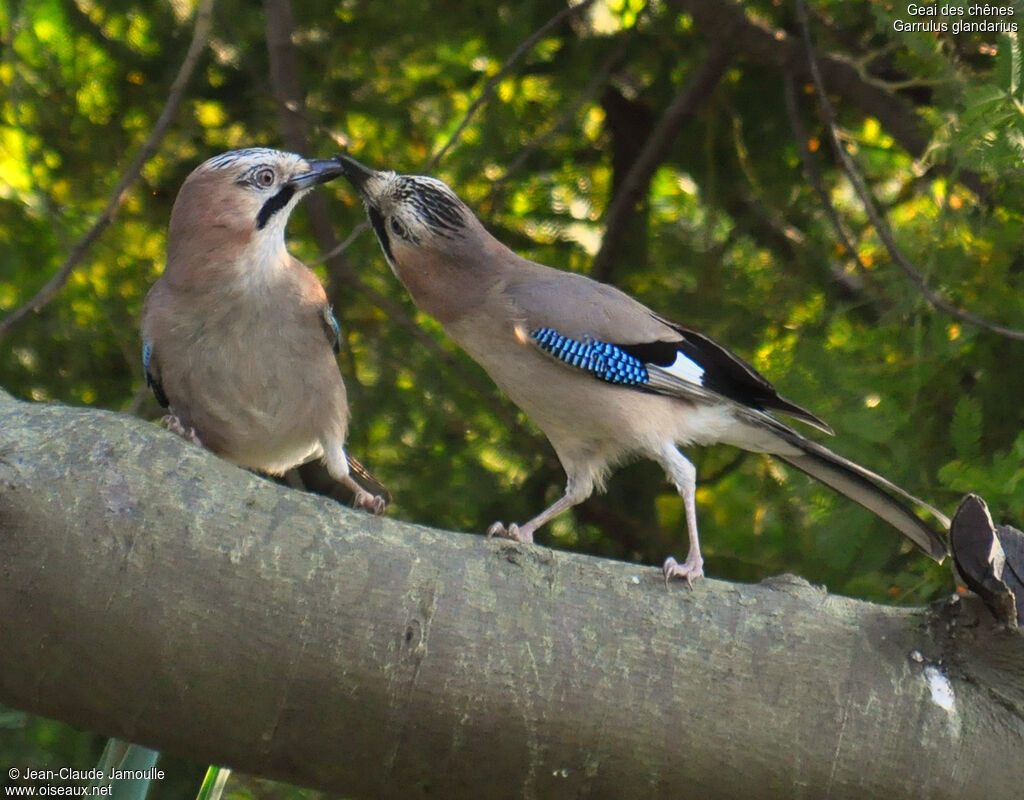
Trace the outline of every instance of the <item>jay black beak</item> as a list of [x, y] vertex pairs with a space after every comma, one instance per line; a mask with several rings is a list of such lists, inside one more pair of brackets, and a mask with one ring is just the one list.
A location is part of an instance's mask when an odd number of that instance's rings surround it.
[[363, 187], [367, 180], [376, 173], [375, 171], [363, 165], [354, 159], [344, 154], [338, 154], [335, 158], [345, 176], [360, 193], [362, 193]]
[[309, 160], [310, 171], [294, 177], [288, 184], [295, 189], [301, 191], [332, 180], [346, 173], [343, 167], [336, 160]]

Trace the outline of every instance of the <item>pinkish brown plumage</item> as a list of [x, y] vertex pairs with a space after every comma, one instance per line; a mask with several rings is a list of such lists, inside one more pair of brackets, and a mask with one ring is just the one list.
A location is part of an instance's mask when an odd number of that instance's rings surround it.
[[356, 506], [382, 512], [384, 500], [368, 492], [351, 477], [344, 447], [349, 416], [345, 387], [335, 359], [339, 332], [324, 291], [314, 273], [286, 251], [284, 232], [291, 211], [306, 191], [341, 174], [336, 162], [309, 161], [297, 155], [264, 148], [228, 152], [204, 162], [186, 179], [175, 201], [169, 228], [166, 269], [147, 295], [141, 318], [147, 379], [161, 403], [170, 408], [170, 427], [238, 465], [277, 475], [312, 458], [323, 458], [332, 477], [354, 490]]

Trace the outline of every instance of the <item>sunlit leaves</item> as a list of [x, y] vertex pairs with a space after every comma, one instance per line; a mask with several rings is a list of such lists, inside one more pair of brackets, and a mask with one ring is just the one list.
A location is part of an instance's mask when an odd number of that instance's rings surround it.
[[604, 33], [612, 33], [622, 29], [631, 27], [637, 22], [638, 16], [647, 4], [644, 0], [608, 0], [604, 3], [597, 3], [593, 12], [595, 28]]

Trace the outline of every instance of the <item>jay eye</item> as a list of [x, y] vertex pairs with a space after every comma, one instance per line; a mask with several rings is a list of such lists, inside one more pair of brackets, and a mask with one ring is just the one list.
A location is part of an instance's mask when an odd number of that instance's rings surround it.
[[405, 226], [397, 218], [393, 217], [388, 221], [392, 232], [399, 237], [406, 238], [406, 234], [407, 232]]
[[257, 186], [264, 188], [268, 188], [274, 184], [275, 180], [275, 174], [273, 170], [269, 168], [263, 168], [254, 174], [254, 180]]

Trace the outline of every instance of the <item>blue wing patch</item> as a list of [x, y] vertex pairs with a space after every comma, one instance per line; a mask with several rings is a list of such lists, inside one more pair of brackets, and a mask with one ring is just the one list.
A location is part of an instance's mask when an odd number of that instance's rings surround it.
[[563, 335], [551, 328], [540, 328], [532, 331], [529, 335], [536, 345], [553, 357], [569, 365], [588, 372], [606, 382], [626, 386], [645, 387], [649, 381], [649, 374], [642, 361], [616, 345], [591, 339], [581, 341]]
[[644, 391], [707, 402], [724, 398], [749, 408], [786, 413], [831, 434], [831, 427], [807, 410], [780, 396], [771, 384], [750, 365], [701, 333], [664, 321], [680, 334], [678, 340], [615, 344], [590, 338], [573, 339], [550, 327], [536, 328], [528, 334], [530, 341], [546, 353], [565, 364], [583, 371], [603, 381]]
[[142, 358], [145, 376], [146, 385], [151, 388], [156, 399], [160, 406], [164, 408], [169, 408], [169, 401], [164, 391], [162, 386], [153, 373], [151, 366], [153, 352], [151, 344], [147, 341], [143, 341], [143, 347]]
[[337, 355], [340, 351], [340, 344], [341, 334], [339, 325], [330, 305], [324, 305], [322, 309], [322, 318], [328, 338], [332, 347], [333, 352]]

